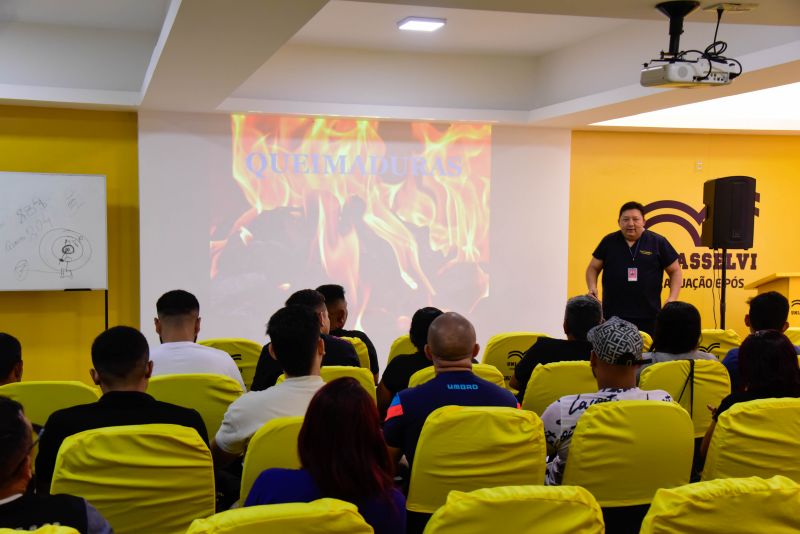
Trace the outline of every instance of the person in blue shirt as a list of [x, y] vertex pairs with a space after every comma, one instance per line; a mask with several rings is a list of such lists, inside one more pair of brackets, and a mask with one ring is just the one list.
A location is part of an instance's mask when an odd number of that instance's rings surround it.
[[517, 399], [511, 392], [476, 376], [472, 372], [472, 360], [479, 352], [474, 326], [464, 317], [452, 311], [438, 316], [429, 327], [425, 355], [432, 360], [436, 375], [433, 379], [419, 386], [398, 392], [389, 407], [384, 425], [384, 435], [389, 446], [399, 449], [406, 457], [410, 468], [412, 464], [421, 431], [427, 416], [438, 408], [448, 405], [518, 407]]
[[[750, 332], [754, 333], [764, 330], [776, 330], [782, 333], [786, 331], [789, 325], [788, 321], [789, 307], [788, 299], [780, 293], [773, 291], [758, 294], [749, 301], [749, 313], [745, 315], [745, 324], [750, 328]], [[732, 348], [722, 361], [730, 376], [732, 392], [741, 391], [744, 385], [741, 379], [739, 368], [739, 348]], [[795, 352], [800, 355], [800, 346], [795, 346]]]
[[261, 472], [245, 501], [245, 506], [294, 502], [308, 502], [325, 497], [334, 498], [354, 503], [367, 523], [371, 525], [377, 534], [406, 534], [405, 497], [394, 485], [392, 461], [382, 434], [375, 401], [355, 379], [347, 377], [331, 381], [321, 388], [310, 401], [298, 438], [298, 449], [302, 470], [272, 468]]

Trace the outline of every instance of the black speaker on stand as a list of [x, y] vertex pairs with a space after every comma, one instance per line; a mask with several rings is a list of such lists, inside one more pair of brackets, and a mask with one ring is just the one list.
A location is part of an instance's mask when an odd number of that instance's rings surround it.
[[758, 213], [755, 203], [759, 200], [754, 178], [745, 176], [731, 176], [704, 182], [703, 199], [706, 216], [702, 226], [701, 241], [703, 245], [715, 250], [722, 249], [722, 281], [720, 301], [721, 328], [725, 330], [726, 291], [727, 281], [727, 250], [732, 249], [750, 249], [753, 244], [754, 218]]

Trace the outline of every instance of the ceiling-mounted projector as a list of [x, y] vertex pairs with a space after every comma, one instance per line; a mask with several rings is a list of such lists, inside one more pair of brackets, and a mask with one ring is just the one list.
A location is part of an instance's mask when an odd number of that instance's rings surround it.
[[722, 54], [728, 46], [725, 42], [715, 40], [724, 8], [721, 4], [717, 11], [717, 30], [715, 30], [714, 42], [703, 51], [697, 50], [679, 51], [680, 36], [683, 32], [683, 19], [700, 5], [700, 1], [687, 1], [679, 0], [659, 3], [656, 8], [670, 18], [669, 33], [670, 37], [669, 52], [660, 52], [660, 57], [644, 64], [640, 79], [641, 85], [647, 87], [691, 87], [727, 85], [743, 71], [741, 65], [736, 59], [726, 58]]

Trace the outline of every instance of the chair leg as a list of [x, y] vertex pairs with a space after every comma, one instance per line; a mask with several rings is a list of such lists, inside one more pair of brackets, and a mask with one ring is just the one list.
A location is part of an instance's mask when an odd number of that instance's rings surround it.
[[606, 534], [638, 534], [643, 520], [649, 509], [649, 504], [623, 507], [606, 507], [602, 508], [605, 525], [605, 530]]

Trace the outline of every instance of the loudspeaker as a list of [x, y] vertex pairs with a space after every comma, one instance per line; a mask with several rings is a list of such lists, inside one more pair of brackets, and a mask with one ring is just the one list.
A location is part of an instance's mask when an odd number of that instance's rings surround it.
[[759, 210], [754, 206], [759, 197], [756, 191], [756, 181], [753, 177], [741, 176], [731, 176], [704, 182], [703, 201], [705, 205], [706, 217], [702, 225], [702, 233], [701, 240], [703, 245], [713, 249], [748, 249], [752, 247], [753, 243], [754, 218]]

